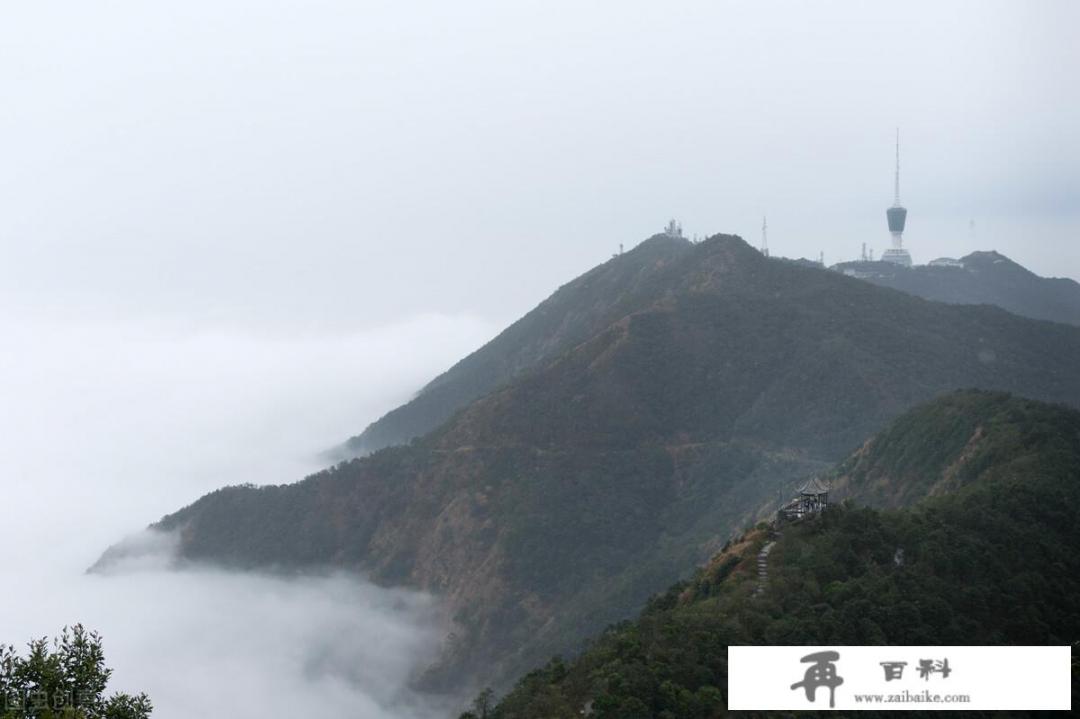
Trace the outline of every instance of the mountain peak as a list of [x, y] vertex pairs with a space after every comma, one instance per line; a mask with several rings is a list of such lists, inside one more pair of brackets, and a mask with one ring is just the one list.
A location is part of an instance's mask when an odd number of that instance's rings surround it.
[[754, 261], [765, 258], [762, 254], [737, 235], [725, 234], [715, 234], [698, 243], [699, 248], [710, 256], [721, 255], [737, 261]]
[[1035, 277], [1034, 273], [1008, 257], [994, 250], [987, 251], [975, 251], [961, 258], [966, 269], [982, 269], [987, 268], [1001, 270], [1018, 271], [1026, 275]]
[[677, 263], [693, 251], [695, 244], [683, 237], [662, 233], [648, 238], [629, 250], [593, 268], [562, 286], [535, 308], [510, 326], [490, 342], [463, 359], [423, 388], [412, 401], [388, 413], [347, 442], [345, 453], [352, 456], [368, 453], [387, 446], [403, 444], [434, 429], [472, 401], [505, 384], [529, 369], [539, 366], [591, 337], [628, 313], [654, 302], [668, 285], [666, 279]]
[[639, 243], [625, 254], [639, 254], [660, 251], [669, 251], [673, 249], [687, 248], [693, 245], [692, 241], [684, 237], [675, 236], [665, 233], [658, 233], [647, 238]]

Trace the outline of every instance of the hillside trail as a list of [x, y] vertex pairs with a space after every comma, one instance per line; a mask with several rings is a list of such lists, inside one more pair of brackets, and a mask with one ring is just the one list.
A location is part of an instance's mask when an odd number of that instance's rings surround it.
[[768, 581], [768, 556], [776, 542], [775, 540], [771, 540], [763, 546], [757, 556], [757, 560], [758, 582], [754, 592], [754, 596], [759, 596], [764, 592]]

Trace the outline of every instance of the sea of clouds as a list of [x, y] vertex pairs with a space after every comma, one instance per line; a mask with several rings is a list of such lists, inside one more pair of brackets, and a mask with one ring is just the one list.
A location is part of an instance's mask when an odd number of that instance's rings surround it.
[[149, 692], [160, 719], [199, 717], [346, 716], [376, 719], [414, 719], [440, 715], [447, 708], [409, 689], [409, 679], [436, 655], [441, 637], [436, 599], [421, 593], [376, 587], [358, 576], [337, 573], [292, 579], [203, 568], [170, 571], [168, 537], [151, 544], [138, 560], [100, 575], [84, 573], [104, 548], [224, 483], [288, 483], [320, 468], [320, 453], [348, 437], [489, 336], [492, 328], [475, 319], [430, 315], [352, 333], [307, 336], [259, 335], [86, 319], [0, 317], [0, 494], [5, 515], [0, 523], [0, 558], [7, 582], [0, 604], [0, 642], [18, 646], [77, 622], [102, 633], [115, 690]]

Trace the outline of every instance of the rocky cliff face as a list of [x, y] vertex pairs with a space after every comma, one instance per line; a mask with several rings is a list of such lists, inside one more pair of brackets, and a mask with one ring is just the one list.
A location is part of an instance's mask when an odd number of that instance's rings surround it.
[[[718, 236], [659, 256], [610, 287], [599, 288], [586, 314], [611, 320], [585, 337], [478, 398], [433, 431], [407, 446], [387, 448], [284, 487], [223, 489], [162, 520], [156, 527], [179, 533], [183, 557], [241, 567], [309, 568], [330, 565], [362, 570], [380, 581], [429, 589], [445, 597], [455, 633], [441, 664], [428, 675], [432, 686], [458, 684], [467, 676], [496, 683], [554, 653], [573, 650], [589, 633], [632, 614], [649, 596], [687, 573], [754, 518], [773, 507], [790, 484], [836, 460], [908, 408], [942, 392], [971, 385], [1080, 404], [1080, 328], [1019, 318], [997, 308], [950, 306], [926, 301], [831, 272], [763, 257], [737, 237]], [[603, 275], [593, 272], [576, 281], [582, 293]]]

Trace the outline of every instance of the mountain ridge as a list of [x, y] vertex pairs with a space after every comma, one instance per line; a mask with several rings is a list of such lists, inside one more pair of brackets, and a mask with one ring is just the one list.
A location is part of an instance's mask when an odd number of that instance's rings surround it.
[[900, 290], [927, 299], [954, 304], [993, 304], [1017, 315], [1080, 326], [1080, 283], [1068, 278], [1042, 277], [994, 250], [973, 252], [959, 259], [959, 265], [921, 265], [909, 268], [885, 262], [847, 262], [836, 265], [834, 269], [878, 285]]
[[[551, 296], [489, 342], [425, 385], [405, 404], [383, 415], [329, 456], [353, 457], [387, 446], [406, 443], [436, 428], [464, 406], [581, 342], [618, 315], [618, 309], [651, 290], [650, 281], [691, 253], [694, 244], [684, 238], [658, 234], [563, 285]], [[1068, 278], [1043, 278], [993, 250], [972, 252], [960, 260], [964, 267], [922, 265], [910, 269], [884, 262], [846, 262], [831, 268], [865, 281], [922, 298], [952, 304], [988, 304], [1021, 316], [1080, 326], [1080, 284]], [[641, 287], [619, 291], [619, 300], [608, 304], [596, 302], [596, 289], [612, 289], [634, 273], [640, 274]], [[818, 265], [809, 261], [794, 261], [810, 269]], [[589, 305], [585, 311], [575, 309], [582, 304]]]
[[647, 598], [709, 557], [726, 539], [771, 506], [780, 490], [839, 459], [904, 410], [947, 390], [972, 384], [1080, 404], [1080, 328], [1018, 317], [995, 307], [944, 306], [827, 271], [764, 257], [736, 236], [719, 235], [683, 249], [649, 273], [632, 301], [618, 306], [622, 314], [593, 335], [456, 412], [443, 426], [406, 446], [388, 447], [287, 486], [222, 489], [163, 519], [156, 527], [177, 533], [183, 558], [246, 568], [334, 566], [363, 571], [378, 582], [418, 587], [444, 597], [454, 629], [442, 664], [429, 675], [430, 686], [460, 686], [463, 677], [485, 677], [495, 684], [552, 653], [569, 650], [592, 631], [634, 612]]
[[[585, 714], [600, 719], [671, 717], [706, 719], [727, 714], [727, 646], [734, 644], [885, 645], [978, 644], [1070, 644], [1080, 632], [1080, 420], [1077, 410], [995, 393], [964, 391], [949, 394], [905, 413], [829, 474], [847, 485], [849, 500], [880, 499], [880, 475], [909, 479], [914, 464], [923, 475], [907, 509], [881, 511], [846, 502], [799, 521], [772, 527], [763, 523], [725, 546], [701, 569], [653, 597], [637, 619], [616, 623], [590, 641], [581, 654], [566, 661], [558, 657], [521, 677], [511, 691], [484, 714], [491, 719], [569, 719]], [[758, 557], [768, 545], [768, 580], [761, 584]]]
[[597, 266], [557, 289], [553, 294], [482, 347], [471, 353], [425, 385], [412, 399], [373, 422], [360, 434], [348, 439], [344, 448], [349, 455], [361, 455], [390, 445], [403, 444], [432, 430], [469, 402], [511, 380], [521, 372], [585, 340], [617, 314], [619, 303], [632, 302], [638, 293], [650, 292], [650, 278], [692, 247], [689, 240], [658, 234], [647, 239], [629, 251]]

